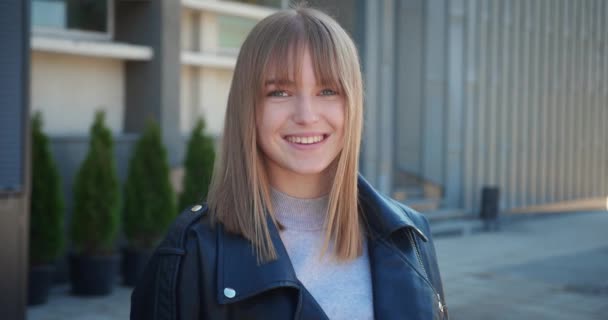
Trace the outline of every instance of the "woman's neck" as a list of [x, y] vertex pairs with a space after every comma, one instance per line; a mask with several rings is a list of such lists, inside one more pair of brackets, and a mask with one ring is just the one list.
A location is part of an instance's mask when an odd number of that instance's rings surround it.
[[275, 189], [285, 194], [295, 198], [306, 199], [317, 198], [329, 194], [332, 184], [333, 178], [333, 174], [330, 174], [330, 170], [325, 170], [324, 172], [317, 174], [310, 174], [304, 175], [286, 171], [284, 170], [274, 170], [271, 174], [269, 171], [269, 181], [271, 186]]

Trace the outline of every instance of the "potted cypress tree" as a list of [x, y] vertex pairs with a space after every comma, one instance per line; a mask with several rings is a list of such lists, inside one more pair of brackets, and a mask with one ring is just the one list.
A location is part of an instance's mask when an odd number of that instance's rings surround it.
[[28, 298], [28, 305], [36, 305], [46, 303], [50, 287], [52, 286], [54, 273], [54, 261], [63, 253], [64, 243], [64, 204], [60, 178], [55, 162], [49, 149], [49, 141], [42, 129], [43, 124], [41, 112], [37, 112], [32, 119], [32, 181], [30, 202], [29, 265]]
[[113, 138], [111, 132], [104, 124], [104, 113], [100, 111], [96, 113], [94, 124], [90, 131], [90, 139], [88, 153], [77, 174], [74, 187], [74, 204], [71, 228], [71, 236], [74, 252], [70, 257], [70, 277], [73, 293], [81, 295], [103, 295], [108, 294], [112, 291], [118, 269], [118, 256], [114, 250], [119, 224], [119, 204], [120, 192], [114, 157]]
[[205, 119], [199, 118], [192, 132], [188, 143], [184, 165], [185, 172], [184, 177], [183, 190], [180, 196], [179, 207], [181, 211], [188, 206], [204, 201], [206, 198], [212, 174], [215, 158], [215, 153], [214, 142], [212, 138], [204, 133], [205, 127]]
[[122, 270], [123, 276], [123, 283], [128, 286], [134, 286], [136, 283], [155, 247], [163, 237], [168, 227], [176, 215], [175, 195], [170, 182], [167, 154], [162, 142], [160, 128], [154, 121], [149, 120], [143, 133], [136, 143], [135, 149], [130, 161], [127, 179], [124, 186], [122, 216], [125, 236], [128, 244], [123, 250]]

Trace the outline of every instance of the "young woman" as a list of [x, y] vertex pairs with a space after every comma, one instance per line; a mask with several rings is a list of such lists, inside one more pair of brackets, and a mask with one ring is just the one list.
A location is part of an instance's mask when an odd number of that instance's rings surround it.
[[365, 319], [447, 319], [442, 286], [428, 224], [424, 217], [409, 208], [381, 195], [357, 173], [362, 126], [363, 88], [357, 51], [350, 37], [334, 20], [321, 12], [310, 8], [296, 8], [271, 15], [256, 25], [246, 39], [238, 57], [229, 96], [220, 158], [216, 165], [208, 199], [208, 206], [196, 205], [180, 216], [167, 237], [157, 250], [132, 296], [131, 319]]

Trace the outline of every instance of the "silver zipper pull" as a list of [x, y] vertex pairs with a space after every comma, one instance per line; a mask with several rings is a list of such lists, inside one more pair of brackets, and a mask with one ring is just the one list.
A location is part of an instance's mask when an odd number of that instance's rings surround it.
[[440, 312], [443, 313], [444, 311], [444, 307], [441, 301], [441, 298], [439, 294], [437, 294], [438, 304]]

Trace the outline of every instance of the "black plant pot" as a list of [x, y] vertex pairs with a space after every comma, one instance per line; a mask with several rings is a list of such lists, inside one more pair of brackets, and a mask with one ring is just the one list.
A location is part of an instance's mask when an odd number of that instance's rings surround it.
[[53, 283], [54, 270], [55, 270], [54, 266], [49, 264], [50, 265], [43, 265], [39, 266], [31, 267], [29, 271], [28, 288], [28, 305], [38, 305], [46, 303], [48, 299], [50, 289]]
[[98, 256], [78, 255], [73, 255], [69, 256], [70, 270], [70, 279], [72, 286], [72, 293], [78, 295], [94, 296], [99, 295], [106, 295], [111, 293], [115, 283], [118, 271], [119, 255]]
[[153, 253], [153, 249], [140, 249], [124, 248], [122, 252], [123, 253], [121, 266], [123, 278], [123, 284], [126, 286], [135, 287], [140, 277], [143, 272], [146, 265]]

